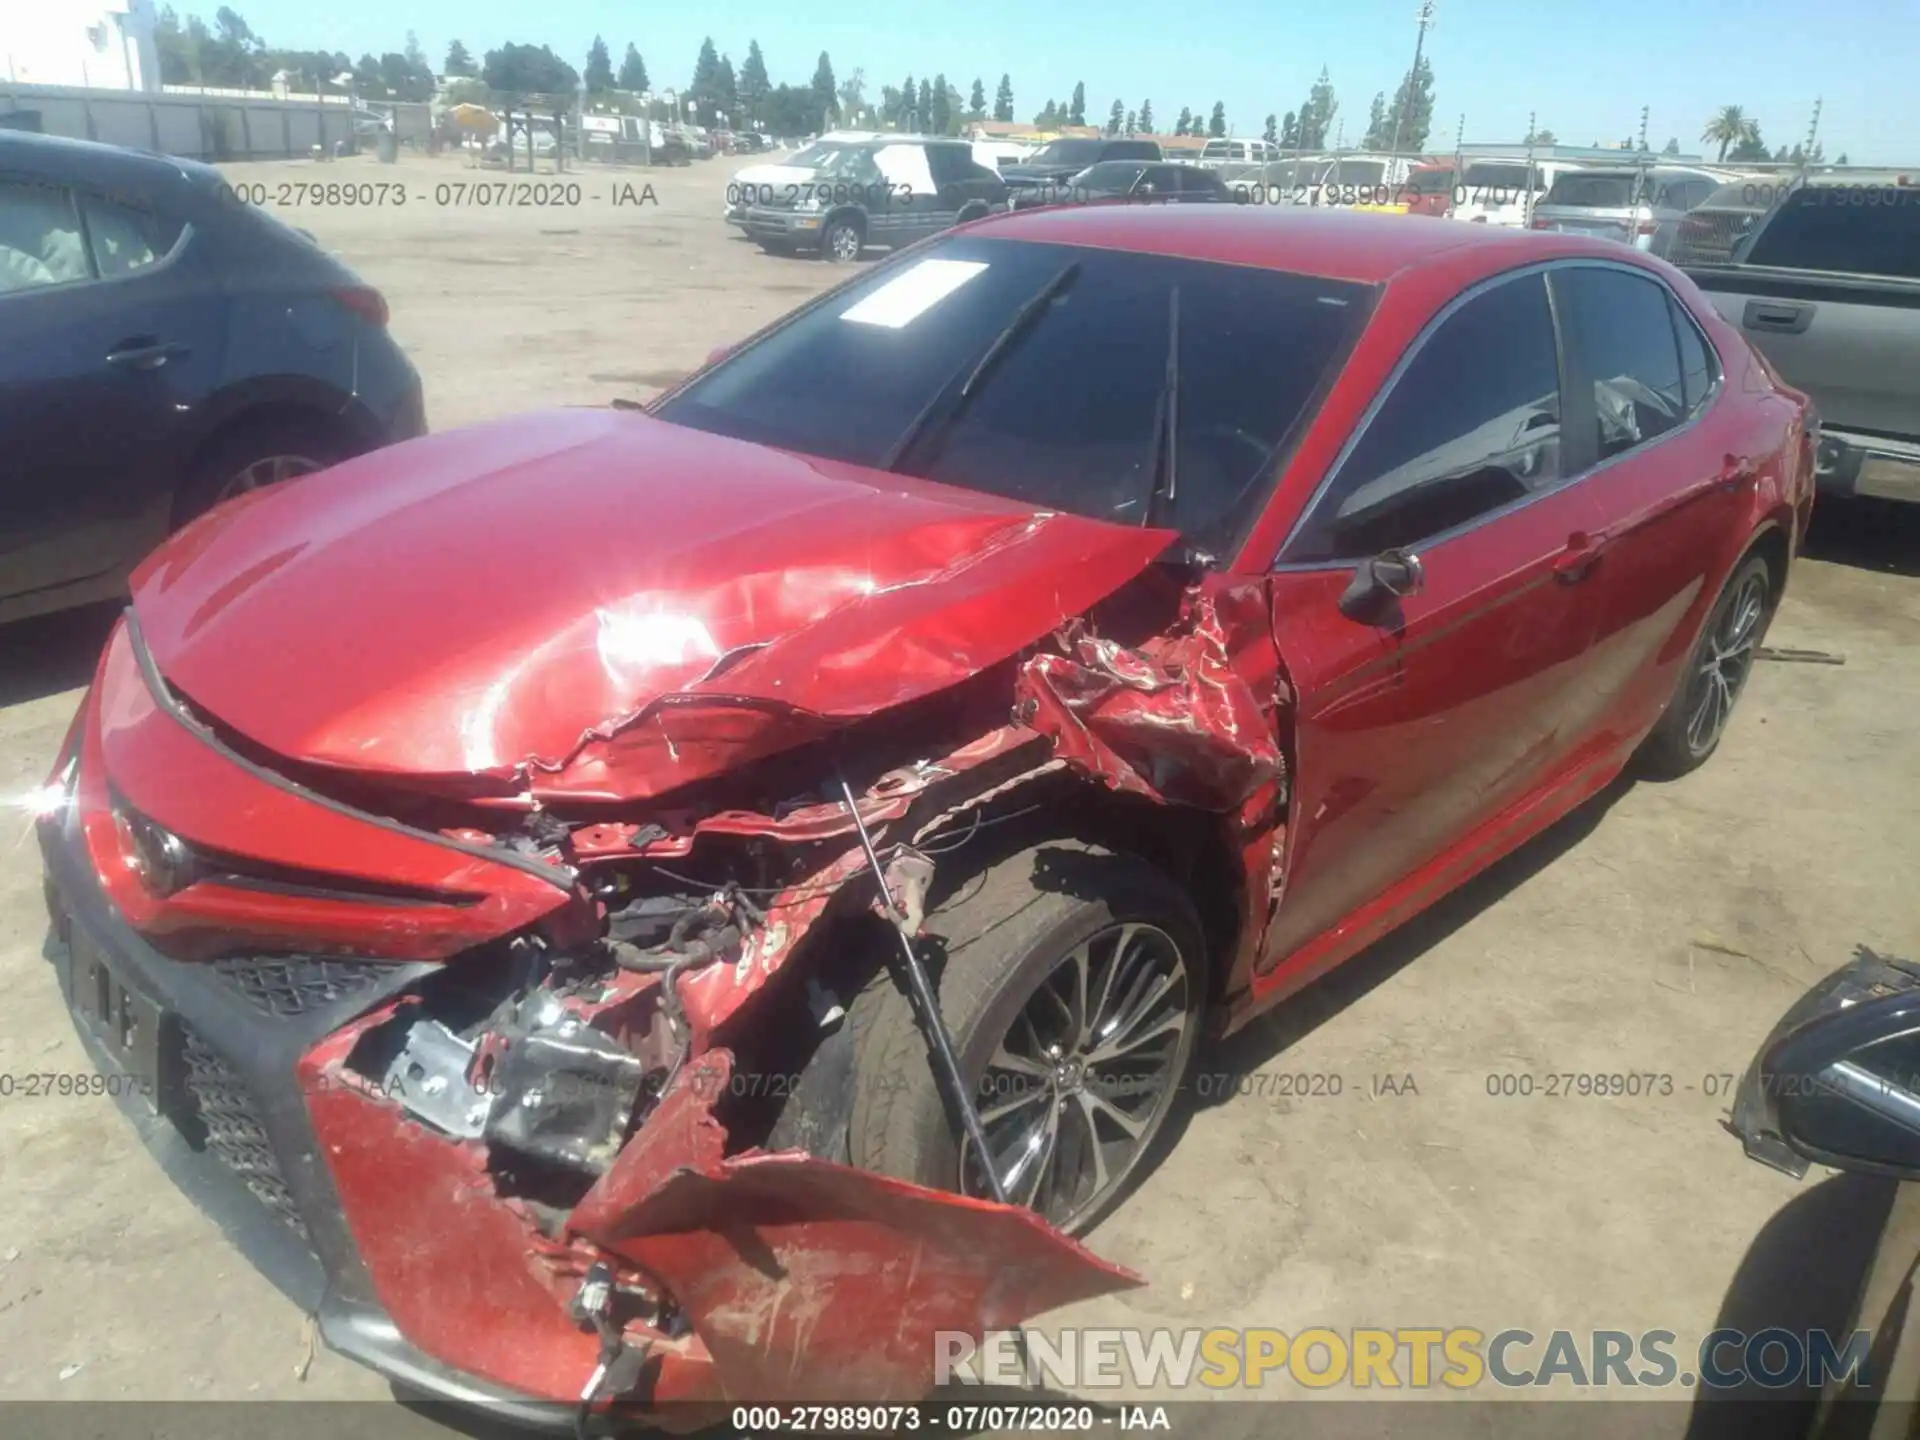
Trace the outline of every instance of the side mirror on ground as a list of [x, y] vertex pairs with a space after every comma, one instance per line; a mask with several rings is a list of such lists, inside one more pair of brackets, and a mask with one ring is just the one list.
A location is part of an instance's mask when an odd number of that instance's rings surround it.
[[1399, 600], [1416, 593], [1424, 586], [1424, 568], [1418, 556], [1407, 550], [1390, 548], [1360, 563], [1350, 584], [1337, 603], [1341, 613], [1351, 619], [1370, 623], [1391, 614]]
[[1851, 963], [1819, 982], [1788, 1011], [1759, 1050], [1739, 1086], [1728, 1128], [1742, 1139], [1748, 1156], [1799, 1179], [1813, 1160], [1845, 1170], [1920, 1179], [1920, 964], [1876, 954], [1862, 945]]

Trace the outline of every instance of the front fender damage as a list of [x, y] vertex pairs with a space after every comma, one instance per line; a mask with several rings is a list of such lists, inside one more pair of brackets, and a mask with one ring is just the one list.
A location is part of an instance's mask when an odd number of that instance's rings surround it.
[[[655, 1413], [677, 1402], [915, 1400], [933, 1388], [937, 1333], [1005, 1330], [1051, 1308], [1143, 1283], [1022, 1209], [926, 1188], [776, 1145], [740, 1098], [792, 1059], [769, 1039], [831, 1032], [853, 997], [833, 968], [877, 903], [853, 817], [833, 785], [844, 774], [915, 930], [932, 871], [983, 830], [1103, 792], [1204, 815], [1244, 867], [1226, 971], [1240, 972], [1259, 945], [1275, 901], [1287, 779], [1279, 719], [1287, 701], [1260, 581], [1216, 575], [1182, 587], [1142, 577], [1129, 618], [1092, 611], [914, 707], [887, 707], [876, 690], [872, 715], [741, 770], [639, 801], [572, 809], [550, 791], [520, 839], [578, 878], [577, 904], [597, 938], [531, 932], [452, 962], [443, 976], [333, 1035], [310, 1055], [302, 1076], [319, 1141], [380, 1301], [413, 1344], [444, 1363], [524, 1394], [570, 1403], [613, 1342], [621, 1353], [602, 1401]], [[617, 790], [629, 758], [652, 780], [673, 752], [610, 748], [596, 761], [594, 786]], [[611, 1309], [590, 1325], [575, 1310], [594, 1275], [612, 1275]]]

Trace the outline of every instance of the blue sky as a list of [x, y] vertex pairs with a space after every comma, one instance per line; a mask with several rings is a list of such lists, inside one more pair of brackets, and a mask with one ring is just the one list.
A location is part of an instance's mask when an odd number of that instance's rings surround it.
[[[713, 9], [582, 0], [532, 7], [520, 0], [329, 0], [231, 0], [255, 31], [277, 46], [381, 52], [400, 49], [410, 27], [437, 66], [456, 36], [477, 56], [506, 41], [548, 44], [578, 68], [595, 34], [604, 35], [617, 65], [628, 41], [638, 45], [656, 88], [687, 83], [704, 36], [740, 64], [750, 39], [759, 40], [774, 82], [805, 83], [824, 48], [840, 77], [863, 68], [870, 99], [886, 84], [943, 71], [964, 93], [978, 75], [991, 95], [1003, 70], [1011, 75], [1019, 119], [1086, 82], [1089, 118], [1104, 117], [1117, 96], [1131, 109], [1150, 98], [1157, 128], [1168, 129], [1183, 105], [1203, 112], [1222, 100], [1235, 133], [1258, 133], [1267, 113], [1296, 109], [1323, 64], [1329, 68], [1349, 143], [1358, 142], [1374, 92], [1392, 89], [1412, 59], [1417, 0], [1353, 0], [1312, 8], [1226, 0], [1186, 7], [1137, 0], [1036, 4], [1029, 0], [975, 0], [937, 7], [797, 4], [790, 0], [743, 0]], [[1449, 141], [1464, 110], [1468, 141], [1509, 141], [1524, 135], [1529, 110], [1564, 143], [1615, 142], [1636, 132], [1642, 105], [1651, 106], [1647, 138], [1656, 149], [1677, 136], [1684, 151], [1709, 153], [1697, 137], [1717, 106], [1738, 103], [1759, 121], [1769, 147], [1804, 139], [1816, 97], [1823, 99], [1819, 133], [1829, 159], [1845, 150], [1853, 163], [1920, 163], [1920, 0], [1738, 0], [1436, 0], [1436, 26], [1426, 37], [1436, 83], [1435, 145]], [[211, 16], [218, 3], [172, 0], [179, 11]]]

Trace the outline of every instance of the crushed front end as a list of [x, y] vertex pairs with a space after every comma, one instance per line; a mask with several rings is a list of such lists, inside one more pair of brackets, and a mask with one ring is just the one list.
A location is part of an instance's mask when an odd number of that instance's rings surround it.
[[[746, 1007], [831, 904], [862, 906], [847, 807], [819, 798], [776, 814], [714, 807], [697, 821], [561, 823], [534, 807], [471, 825], [489, 812], [422, 798], [377, 813], [260, 758], [166, 684], [130, 616], [116, 629], [55, 771], [56, 803], [41, 821], [53, 958], [82, 1039], [166, 1170], [288, 1295], [315, 1315], [326, 1343], [416, 1391], [541, 1424], [565, 1423], [590, 1383], [596, 1400], [695, 1423], [703, 1401], [920, 1397], [931, 1387], [934, 1331], [999, 1329], [1057, 1305], [1135, 1283], [1028, 1212], [925, 1189], [803, 1152], [760, 1149], [786, 1032], [832, 1025], [835, 1003], [819, 989]], [[938, 765], [868, 779], [860, 804], [865, 823], [951, 827], [939, 787], [973, 771], [1018, 781], [1046, 744], [1004, 728]], [[744, 1037], [755, 1068], [735, 1062]], [[910, 899], [914, 866], [896, 877]]]

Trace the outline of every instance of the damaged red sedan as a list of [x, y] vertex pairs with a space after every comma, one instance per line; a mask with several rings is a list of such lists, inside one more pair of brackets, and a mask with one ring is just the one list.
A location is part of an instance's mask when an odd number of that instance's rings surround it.
[[1627, 765], [1677, 776], [1716, 748], [1810, 517], [1814, 417], [1674, 269], [1608, 243], [1352, 213], [1085, 207], [992, 218], [911, 249], [779, 321], [647, 408], [541, 413], [414, 441], [216, 509], [147, 560], [59, 760], [41, 823], [56, 962], [83, 1037], [168, 1167], [345, 1352], [417, 1390], [548, 1420], [559, 1407], [921, 1396], [931, 1384], [934, 1330], [995, 1328], [1138, 1280], [1074, 1241], [1138, 1179], [1197, 1047], [1281, 999], [1592, 796]]

